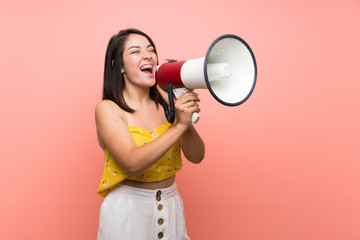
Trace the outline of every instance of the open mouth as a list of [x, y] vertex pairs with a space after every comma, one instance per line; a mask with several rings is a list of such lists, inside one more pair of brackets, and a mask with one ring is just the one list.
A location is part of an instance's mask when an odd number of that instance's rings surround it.
[[143, 73], [148, 74], [152, 74], [153, 72], [153, 65], [143, 65], [140, 69]]

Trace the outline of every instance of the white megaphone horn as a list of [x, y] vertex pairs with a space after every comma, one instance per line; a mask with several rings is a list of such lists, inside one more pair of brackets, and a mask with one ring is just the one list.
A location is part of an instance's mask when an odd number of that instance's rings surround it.
[[[170, 92], [171, 87], [177, 99], [188, 89], [208, 89], [214, 98], [221, 103], [227, 106], [236, 106], [242, 104], [249, 98], [253, 91], [255, 86], [257, 75], [257, 68], [254, 55], [248, 44], [238, 36], [230, 34], [226, 34], [219, 37], [211, 44], [206, 53], [205, 57], [183, 61], [175, 61], [162, 64], [157, 67], [156, 80], [158, 84], [161, 88]], [[195, 123], [199, 120], [199, 114], [194, 112], [192, 122]], [[173, 116], [175, 111], [170, 105], [170, 111]], [[174, 120], [174, 116], [171, 117], [170, 122]], [[169, 99], [173, 100], [171, 95]], [[169, 122], [169, 116], [166, 114]], [[167, 111], [164, 106], [165, 112]]]

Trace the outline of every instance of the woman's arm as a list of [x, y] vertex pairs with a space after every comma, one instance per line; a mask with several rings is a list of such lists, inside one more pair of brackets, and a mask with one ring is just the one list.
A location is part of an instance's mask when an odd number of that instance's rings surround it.
[[190, 95], [184, 98], [178, 104], [182, 110], [178, 117], [178, 122], [176, 124], [154, 140], [147, 144], [137, 147], [125, 124], [121, 110], [116, 105], [109, 101], [102, 101], [96, 106], [95, 113], [96, 125], [98, 137], [105, 147], [108, 149], [112, 156], [125, 171], [132, 175], [137, 175], [153, 165], [174, 145], [187, 130], [191, 124], [191, 115], [194, 110], [194, 105], [188, 103], [195, 101], [196, 96]]
[[191, 125], [183, 134], [180, 139], [180, 145], [184, 154], [187, 159], [193, 163], [199, 163], [203, 160], [205, 153], [205, 146], [203, 141], [197, 132], [195, 128]]
[[[199, 163], [203, 160], [205, 153], [205, 146], [203, 141], [192, 124], [188, 124], [188, 128], [186, 130], [182, 135], [180, 139], [180, 145], [185, 156], [188, 160], [194, 163]], [[182, 95], [179, 99], [175, 100], [176, 117], [175, 121], [175, 125], [184, 120], [183, 119], [182, 114], [185, 112], [191, 112], [191, 114], [187, 114], [186, 117], [190, 119], [186, 119], [186, 123], [191, 123], [192, 113], [196, 112], [200, 112], [200, 109], [198, 103], [200, 100], [195, 92], [189, 91]], [[168, 94], [159, 87], [158, 86], [158, 90], [168, 104]]]

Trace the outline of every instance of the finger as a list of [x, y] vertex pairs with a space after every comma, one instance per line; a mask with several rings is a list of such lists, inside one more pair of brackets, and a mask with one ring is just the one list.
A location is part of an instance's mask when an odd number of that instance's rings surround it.
[[187, 108], [186, 108], [185, 112], [191, 114], [189, 113], [200, 112], [200, 110], [199, 106], [192, 106]]
[[187, 92], [183, 94], [178, 100], [178, 101], [182, 102], [186, 102], [191, 101], [200, 102], [200, 99], [199, 99], [197, 94], [191, 92]]
[[200, 109], [198, 104], [196, 102], [192, 101], [190, 102], [183, 103], [181, 104], [177, 103], [175, 107], [176, 107], [176, 109], [182, 112], [191, 112], [198, 111]]

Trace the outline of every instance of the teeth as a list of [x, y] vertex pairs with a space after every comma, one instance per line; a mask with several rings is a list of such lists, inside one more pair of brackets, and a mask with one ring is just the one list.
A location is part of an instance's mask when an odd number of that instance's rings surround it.
[[145, 65], [143, 66], [139, 69], [144, 70], [148, 69], [152, 70], [153, 66], [151, 65]]

